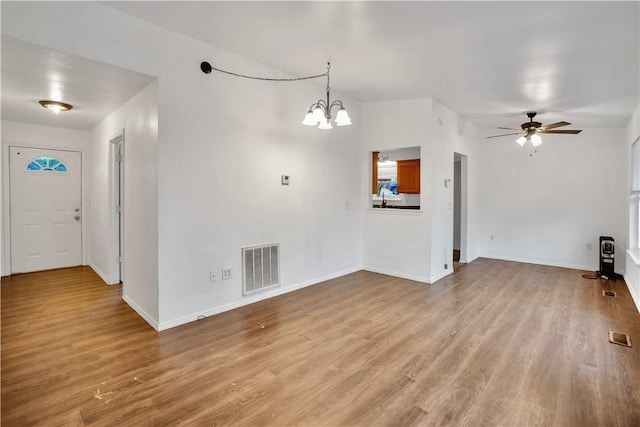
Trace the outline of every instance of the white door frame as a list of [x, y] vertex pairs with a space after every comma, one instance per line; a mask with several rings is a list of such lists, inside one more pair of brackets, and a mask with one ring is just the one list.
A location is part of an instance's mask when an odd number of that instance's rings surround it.
[[[109, 139], [109, 157], [110, 159], [109, 172], [110, 179], [109, 184], [111, 215], [110, 213], [111, 234], [111, 242], [109, 255], [114, 261], [113, 267], [108, 284], [117, 284], [124, 281], [124, 233], [125, 229], [124, 220], [124, 155], [125, 131], [123, 128], [118, 134]], [[122, 261], [115, 261], [120, 257]]]
[[39, 149], [80, 153], [81, 161], [81, 211], [83, 214], [83, 219], [81, 227], [82, 265], [87, 265], [87, 223], [86, 218], [87, 208], [86, 185], [87, 181], [86, 154], [85, 150], [71, 149], [54, 145], [48, 147], [45, 140], [42, 145], [38, 144], [33, 145], [13, 144], [2, 144], [2, 216], [3, 214], [2, 229], [3, 244], [2, 251], [2, 275], [5, 276], [11, 275], [11, 243], [10, 208], [10, 194], [11, 188], [9, 176], [9, 152], [11, 147], [34, 149]]
[[[460, 199], [460, 263], [468, 263], [468, 240], [467, 236], [468, 208], [468, 156], [454, 151], [454, 163], [456, 158], [460, 159]], [[455, 215], [455, 209], [458, 208], [454, 206], [454, 210], [452, 214]], [[459, 184], [454, 182], [454, 186]]]

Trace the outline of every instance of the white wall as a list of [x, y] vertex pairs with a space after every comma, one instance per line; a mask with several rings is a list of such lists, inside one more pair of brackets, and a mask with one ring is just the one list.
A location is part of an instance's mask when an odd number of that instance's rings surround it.
[[453, 185], [444, 186], [445, 179], [454, 180], [454, 152], [467, 156], [467, 205], [466, 223], [461, 228], [466, 231], [466, 240], [460, 246], [466, 245], [466, 259], [460, 259], [464, 262], [471, 262], [478, 256], [476, 240], [478, 232], [477, 213], [478, 200], [477, 195], [478, 191], [477, 176], [481, 168], [486, 167], [480, 163], [478, 154], [479, 134], [476, 127], [453, 111], [433, 99], [431, 123], [432, 123], [431, 144], [431, 159], [428, 182], [431, 186], [430, 194], [431, 224], [431, 265], [430, 276], [432, 282], [453, 272]]
[[153, 82], [91, 130], [89, 211], [91, 228], [89, 236], [90, 252], [90, 264], [108, 284], [118, 283], [117, 249], [114, 180], [116, 171], [113, 165], [113, 144], [109, 141], [124, 130], [124, 190], [123, 217], [124, 229], [123, 298], [143, 317], [156, 328], [159, 324], [157, 263], [158, 259], [157, 200], [157, 101], [158, 83]]
[[[628, 218], [628, 240], [629, 242], [625, 256], [626, 263], [625, 268], [624, 277], [630, 292], [638, 310], [640, 313], [640, 250], [638, 250], [638, 230], [637, 217], [638, 219], [637, 204], [633, 206], [627, 206]], [[632, 154], [631, 146], [638, 141], [640, 141], [640, 103], [631, 118], [627, 127], [626, 140], [627, 144], [627, 162], [628, 168], [627, 183], [626, 187], [627, 201], [631, 190], [631, 152]], [[617, 255], [623, 252], [617, 252], [616, 256], [616, 260], [623, 257]]]
[[640, 137], [640, 104], [634, 112], [631, 117], [627, 126], [627, 140], [631, 142], [631, 144]]
[[358, 159], [362, 171], [361, 204], [366, 207], [370, 206], [371, 188], [371, 152], [388, 150], [406, 147], [421, 147], [421, 211], [385, 209], [364, 209], [362, 239], [363, 263], [364, 269], [429, 283], [429, 245], [430, 237], [428, 207], [428, 168], [429, 160], [427, 147], [430, 125], [431, 100], [410, 100], [408, 101], [378, 102], [365, 104], [363, 108], [363, 137], [364, 145]]
[[[628, 252], [623, 255], [626, 259], [626, 268], [624, 278], [633, 300], [639, 312], [640, 312], [640, 258], [634, 257]], [[622, 258], [622, 256], [616, 256], [616, 258]]]
[[[616, 240], [616, 253], [623, 254], [626, 247], [627, 175], [627, 149], [624, 128], [589, 128], [577, 135], [545, 135], [535, 155], [529, 143], [522, 148], [510, 138], [487, 139], [483, 141], [480, 155], [483, 166], [480, 176], [482, 224], [479, 244], [481, 256], [596, 271], [599, 267], [598, 240], [600, 235], [611, 236]], [[624, 267], [624, 256], [616, 257], [616, 269], [622, 271]], [[587, 251], [587, 244], [591, 244], [592, 249]]]
[[[335, 92], [331, 94], [344, 102], [355, 125], [324, 132], [300, 125], [310, 103], [323, 93], [322, 82], [279, 84], [246, 80], [218, 74], [204, 75], [199, 68], [200, 61], [208, 60], [224, 68], [256, 75], [285, 76], [280, 72], [160, 28], [97, 3], [2, 4], [2, 31], [12, 37], [158, 77], [158, 328], [162, 329], [193, 320], [200, 314], [210, 314], [359, 269], [361, 264], [362, 187], [360, 166], [361, 117], [359, 104]], [[281, 288], [252, 298], [242, 298], [240, 247], [278, 241], [281, 246]], [[228, 266], [233, 268], [233, 279], [209, 283], [209, 271]], [[280, 186], [281, 174], [291, 174], [291, 186]], [[333, 87], [339, 87], [339, 74], [334, 66]], [[146, 264], [128, 267], [145, 270]], [[125, 280], [134, 274], [127, 270]]]
[[[7, 121], [1, 121], [2, 159], [3, 170], [2, 177], [2, 199], [3, 229], [0, 246], [2, 250], [2, 276], [10, 275], [10, 232], [9, 203], [8, 160], [9, 146], [18, 146], [75, 151], [81, 152], [82, 158], [82, 212], [87, 212], [87, 194], [86, 190], [87, 176], [87, 151], [89, 144], [90, 136], [88, 131], [36, 125]], [[87, 221], [83, 221], [82, 229], [83, 237], [83, 263], [86, 263], [87, 247]]]
[[[432, 99], [369, 103], [364, 105], [364, 145], [361, 159], [363, 166], [363, 195], [370, 193], [371, 171], [371, 152], [410, 146], [421, 146], [421, 212], [387, 209], [365, 209], [363, 229], [363, 264], [366, 269], [425, 282], [432, 283], [452, 272], [453, 246], [453, 185], [444, 186], [444, 179], [453, 179], [454, 152], [468, 156], [468, 194], [477, 193], [476, 178], [478, 161], [475, 155], [477, 132], [474, 126], [451, 110]], [[466, 241], [467, 257], [464, 261], [470, 262], [477, 257], [475, 237], [477, 204], [476, 198], [469, 196], [467, 203]]]
[[[159, 267], [161, 328], [196, 318], [199, 313], [210, 314], [277, 293], [359, 269], [361, 264], [360, 243], [359, 151], [361, 122], [358, 104], [336, 93], [332, 96], [343, 100], [355, 124], [326, 131], [300, 125], [310, 103], [322, 93], [319, 87], [306, 83], [283, 84], [246, 80], [218, 74], [204, 75], [198, 68], [199, 60], [212, 57], [222, 67], [268, 76], [278, 72], [204, 46], [194, 51], [193, 42], [175, 38], [168, 41], [170, 50], [175, 52], [173, 60], [182, 66], [164, 69], [160, 80], [159, 215]], [[242, 297], [241, 247], [280, 242], [281, 288], [251, 297]], [[209, 270], [216, 270], [220, 278], [222, 267], [232, 267], [232, 280], [209, 282]], [[281, 186], [282, 174], [290, 175], [290, 186]]]

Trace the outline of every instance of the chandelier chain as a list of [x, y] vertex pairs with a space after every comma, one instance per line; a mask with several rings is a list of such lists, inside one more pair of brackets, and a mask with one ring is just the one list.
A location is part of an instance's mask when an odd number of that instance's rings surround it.
[[328, 94], [330, 91], [330, 70], [331, 66], [329, 61], [327, 64], [327, 70], [325, 74], [326, 74], [327, 80], [327, 85], [326, 90]]
[[239, 77], [256, 80], [269, 81], [285, 82], [292, 81], [298, 81], [319, 78], [326, 76], [328, 77], [328, 71], [325, 73], [317, 75], [300, 77], [294, 78], [273, 78], [252, 76], [236, 73], [224, 70], [211, 66], [211, 69], [219, 72]]

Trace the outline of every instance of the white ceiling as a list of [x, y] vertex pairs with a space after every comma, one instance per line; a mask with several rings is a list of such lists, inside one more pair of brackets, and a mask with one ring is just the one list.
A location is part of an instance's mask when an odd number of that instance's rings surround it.
[[[478, 2], [325, 2], [104, 2], [109, 6], [161, 26], [297, 76], [323, 73], [328, 59], [332, 62], [331, 87], [360, 101], [370, 101], [432, 97], [480, 125], [516, 125], [527, 120], [523, 112], [532, 110], [543, 112], [536, 118], [546, 123], [565, 119], [579, 126], [624, 126], [639, 101], [640, 59], [639, 2], [598, 2]], [[225, 64], [215, 62], [215, 58], [203, 58], [220, 68], [225, 69]], [[250, 74], [252, 70], [230, 70]]]
[[[609, 126], [623, 126], [639, 102], [640, 80], [640, 2], [520, 2], [409, 2], [317, 1], [295, 2], [174, 2], [143, 1], [139, 2], [103, 2], [108, 6], [296, 76], [324, 73], [327, 61], [332, 61], [331, 88], [361, 102], [432, 97], [479, 125], [514, 127], [527, 120], [523, 112], [533, 110], [541, 112], [537, 119], [545, 123], [565, 120], [574, 123], [573, 128]], [[153, 78], [3, 37], [2, 44], [2, 119], [76, 128], [89, 128], [119, 106]], [[55, 82], [63, 89], [63, 101], [75, 104], [74, 114], [61, 114], [57, 117], [39, 106], [36, 100], [48, 97]], [[227, 69], [213, 58], [203, 58], [217, 67]], [[229, 70], [251, 75], [253, 70]]]
[[[2, 85], [1, 107], [3, 120], [75, 129], [90, 129], [114, 111], [152, 81], [154, 77], [78, 57], [3, 36], [1, 53], [2, 67], [1, 73]], [[38, 104], [41, 99], [61, 101], [73, 105], [72, 111], [55, 115]]]

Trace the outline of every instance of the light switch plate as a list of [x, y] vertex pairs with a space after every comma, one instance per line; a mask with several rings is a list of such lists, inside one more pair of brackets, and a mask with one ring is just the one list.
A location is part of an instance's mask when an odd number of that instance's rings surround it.
[[284, 185], [289, 185], [290, 180], [290, 176], [288, 175], [282, 175], [281, 178], [281, 184]]

